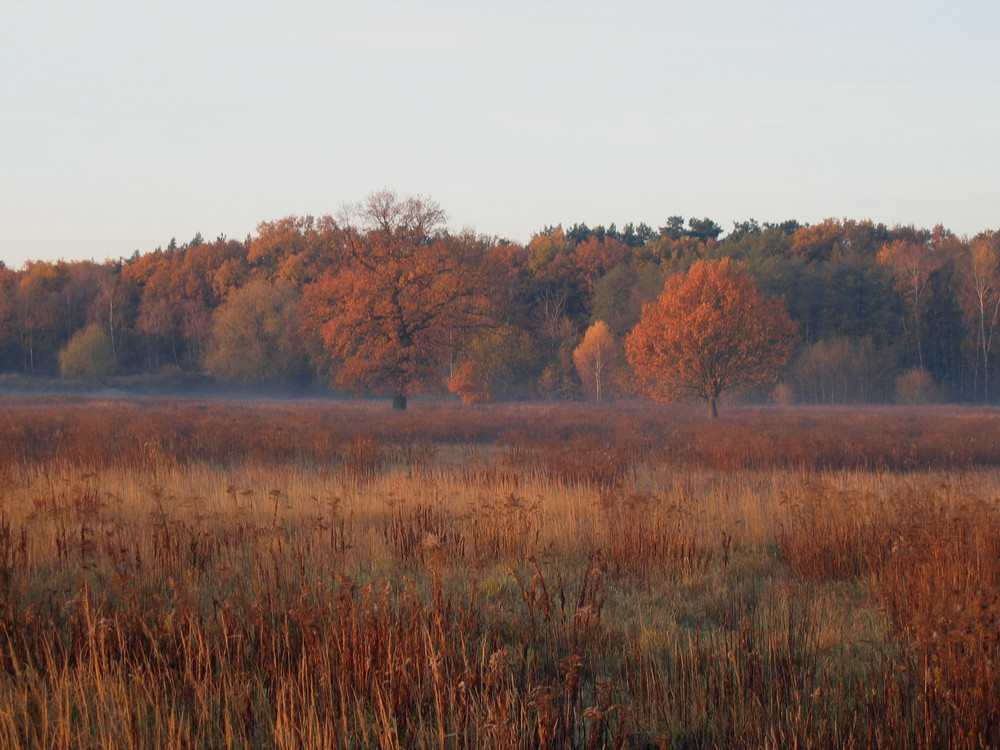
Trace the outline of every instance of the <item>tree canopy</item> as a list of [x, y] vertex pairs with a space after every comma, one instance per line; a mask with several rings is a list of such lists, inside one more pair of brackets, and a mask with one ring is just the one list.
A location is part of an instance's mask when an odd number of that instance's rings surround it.
[[[79, 332], [94, 324], [108, 335], [117, 375], [130, 380], [206, 383], [205, 374], [222, 381], [249, 379], [269, 388], [306, 387], [391, 395], [400, 407], [413, 392], [447, 396], [450, 387], [473, 399], [584, 398], [596, 391], [573, 357], [591, 325], [603, 320], [617, 341], [624, 341], [640, 319], [643, 305], [657, 298], [667, 279], [687, 273], [694, 264], [728, 259], [753, 277], [762, 296], [783, 298], [802, 336], [782, 375], [782, 400], [827, 403], [893, 401], [895, 378], [919, 367], [934, 381], [933, 397], [995, 403], [1000, 397], [997, 324], [1000, 320], [1000, 245], [994, 230], [959, 238], [943, 227], [889, 226], [866, 219], [830, 218], [817, 223], [740, 221], [726, 234], [714, 220], [662, 214], [656, 223], [547, 225], [525, 243], [449, 230], [442, 207], [429, 199], [379, 191], [333, 216], [289, 216], [259, 223], [255, 233], [241, 240], [200, 236], [108, 262], [33, 261], [16, 270], [0, 266], [0, 372], [28, 377], [60, 377], [59, 354]], [[251, 289], [280, 289], [295, 299], [296, 315], [258, 314], [246, 302]], [[307, 363], [295, 378], [280, 374], [284, 363], [300, 365]], [[222, 351], [242, 373], [221, 366]], [[285, 344], [294, 344], [294, 357], [280, 353]]]
[[115, 359], [110, 337], [99, 325], [92, 323], [74, 334], [67, 344], [59, 353], [59, 364], [61, 376], [69, 379], [91, 381], [99, 381], [113, 374], [115, 367]]
[[618, 377], [619, 361], [618, 344], [606, 323], [599, 319], [587, 329], [580, 344], [573, 352], [573, 359], [584, 388], [599, 404]]
[[626, 341], [627, 358], [634, 368], [643, 392], [660, 401], [671, 401], [683, 398], [698, 398], [706, 401], [712, 417], [717, 417], [717, 400], [724, 391], [760, 384], [775, 379], [790, 357], [797, 335], [796, 327], [780, 300], [762, 297], [751, 274], [727, 259], [714, 262], [698, 261], [686, 272], [670, 277], [657, 301], [645, 306], [640, 321]]
[[244, 385], [288, 385], [301, 377], [306, 370], [306, 353], [299, 336], [301, 320], [299, 293], [288, 283], [272, 283], [256, 280], [233, 292], [216, 310], [213, 316], [210, 345], [205, 358], [205, 366], [209, 373], [223, 380]]
[[436, 202], [420, 198], [401, 199], [394, 193], [385, 191], [373, 194], [345, 215], [346, 232], [344, 236], [340, 264], [325, 274], [307, 290], [311, 318], [321, 336], [334, 382], [346, 388], [364, 387], [392, 393], [394, 409], [406, 409], [408, 396], [425, 380], [440, 372], [448, 352], [463, 336], [489, 320], [482, 247], [474, 237], [452, 235], [444, 230], [444, 212]]

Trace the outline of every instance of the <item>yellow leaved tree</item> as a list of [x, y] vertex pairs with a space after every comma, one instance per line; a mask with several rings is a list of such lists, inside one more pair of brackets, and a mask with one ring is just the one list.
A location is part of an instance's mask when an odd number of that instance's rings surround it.
[[573, 360], [585, 390], [600, 403], [610, 388], [617, 384], [621, 373], [621, 358], [618, 344], [606, 323], [602, 321], [597, 321], [587, 329], [581, 342], [573, 352]]

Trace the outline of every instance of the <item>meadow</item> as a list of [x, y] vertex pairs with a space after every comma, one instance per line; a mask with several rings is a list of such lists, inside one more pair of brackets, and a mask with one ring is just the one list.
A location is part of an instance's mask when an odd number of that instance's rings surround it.
[[857, 409], [731, 408], [710, 422], [697, 410], [644, 404], [495, 406], [481, 409], [418, 402], [403, 414], [374, 403], [253, 403], [45, 397], [0, 399], [0, 748], [436, 748], [997, 747], [1000, 739], [1000, 411], [957, 407]]

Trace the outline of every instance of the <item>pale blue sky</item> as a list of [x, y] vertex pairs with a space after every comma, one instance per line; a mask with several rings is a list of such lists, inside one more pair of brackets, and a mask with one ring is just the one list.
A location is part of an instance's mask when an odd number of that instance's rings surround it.
[[647, 222], [656, 228], [670, 215], [711, 217], [728, 230], [737, 219], [818, 221], [831, 216], [930, 226], [939, 222], [964, 235], [1000, 224], [1000, 3], [972, 0], [940, 2], [729, 0], [690, 2], [495, 0], [489, 3], [431, 1], [183, 0], [166, 3], [41, 0], [0, 2], [0, 259], [13, 268], [28, 259], [121, 257], [201, 233], [243, 238], [260, 222], [294, 214], [326, 215], [380, 187], [433, 197], [447, 209], [452, 225], [525, 241], [545, 224]]

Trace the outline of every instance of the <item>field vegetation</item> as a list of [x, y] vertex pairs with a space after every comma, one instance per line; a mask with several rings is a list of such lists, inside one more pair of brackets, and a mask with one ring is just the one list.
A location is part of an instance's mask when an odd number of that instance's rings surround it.
[[466, 408], [417, 402], [403, 414], [364, 404], [4, 399], [0, 411], [0, 746], [64, 748], [392, 748], [987, 747], [1000, 745], [1000, 413], [960, 407], [857, 409], [730, 408], [709, 423], [698, 410], [633, 404]]

